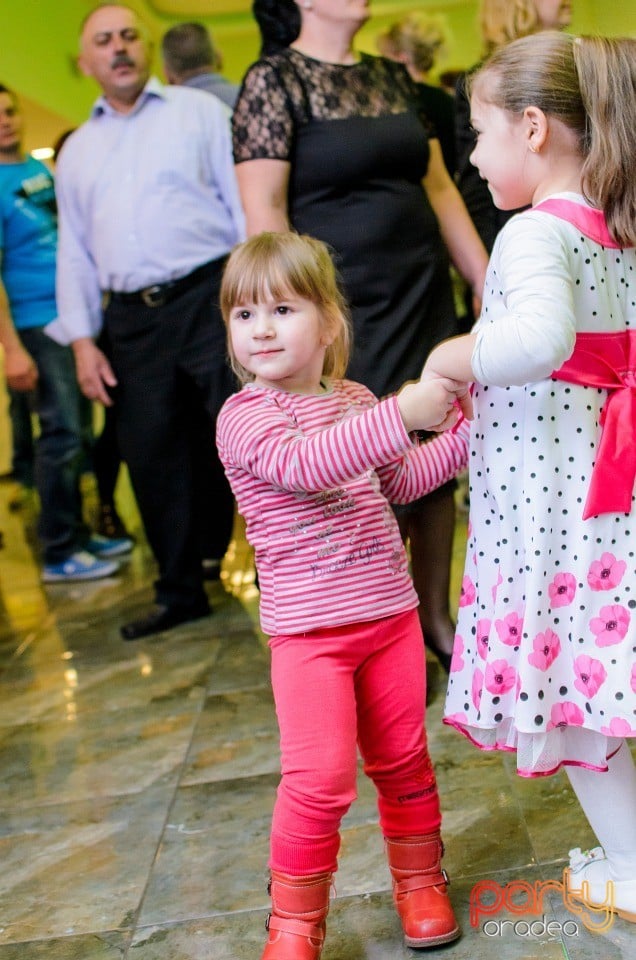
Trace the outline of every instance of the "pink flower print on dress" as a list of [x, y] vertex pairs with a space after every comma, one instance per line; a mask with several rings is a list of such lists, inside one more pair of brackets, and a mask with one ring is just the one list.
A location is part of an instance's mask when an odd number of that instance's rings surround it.
[[618, 585], [621, 581], [626, 569], [626, 565], [625, 561], [617, 560], [613, 554], [607, 552], [602, 554], [601, 559], [592, 563], [587, 576], [588, 585], [594, 590], [602, 591], [612, 589]]
[[584, 721], [584, 715], [581, 709], [574, 703], [570, 701], [566, 701], [553, 705], [551, 712], [551, 718], [547, 725], [548, 731], [559, 727], [572, 726], [582, 726]]
[[605, 726], [601, 727], [601, 731], [604, 735], [613, 737], [622, 738], [629, 736], [634, 736], [636, 732], [627, 721], [622, 718], [615, 717], [611, 719], [609, 726]]
[[620, 643], [624, 638], [629, 627], [630, 619], [630, 613], [626, 608], [620, 605], [612, 605], [601, 608], [599, 615], [590, 621], [590, 628], [595, 635], [595, 642], [597, 646], [604, 647]]
[[511, 689], [515, 686], [517, 679], [517, 674], [515, 669], [506, 660], [501, 659], [486, 665], [485, 682], [486, 689], [493, 694], [500, 695]]
[[499, 585], [503, 582], [503, 579], [500, 568], [498, 571], [498, 577], [495, 583], [492, 588], [492, 600], [494, 604], [496, 602], [497, 594]]
[[512, 612], [503, 619], [495, 621], [495, 627], [498, 635], [501, 642], [509, 646], [518, 646], [522, 638], [523, 624], [523, 617], [520, 617], [516, 612]]
[[534, 666], [543, 671], [548, 669], [561, 651], [561, 647], [559, 637], [551, 629], [547, 629], [544, 633], [540, 633], [534, 638], [533, 645], [533, 651], [528, 657], [529, 663]]
[[575, 577], [569, 573], [560, 573], [555, 575], [553, 581], [549, 584], [548, 589], [551, 606], [553, 608], [565, 606], [570, 604], [574, 598], [576, 590], [577, 584]]
[[464, 651], [465, 647], [463, 639], [460, 635], [457, 634], [454, 639], [453, 653], [450, 668], [450, 672], [456, 672], [462, 670], [465, 665], [462, 655]]
[[575, 688], [589, 698], [595, 696], [607, 677], [606, 669], [600, 661], [585, 655], [579, 655], [574, 662], [574, 670], [577, 678], [574, 683]]
[[631, 671], [630, 684], [632, 691], [636, 693], [636, 662], [632, 666]]
[[469, 606], [475, 602], [476, 596], [476, 590], [473, 582], [469, 576], [464, 576], [463, 579], [458, 604], [460, 607]]
[[472, 683], [472, 701], [475, 709], [479, 711], [484, 681], [484, 675], [478, 668], [474, 673]]
[[477, 651], [482, 660], [486, 660], [489, 647], [489, 637], [491, 626], [491, 621], [488, 619], [482, 619], [477, 622], [476, 631], [476, 637]]
[[466, 714], [462, 712], [457, 713], [445, 715], [444, 722], [451, 725], [461, 725], [463, 726], [468, 724], [468, 718]]

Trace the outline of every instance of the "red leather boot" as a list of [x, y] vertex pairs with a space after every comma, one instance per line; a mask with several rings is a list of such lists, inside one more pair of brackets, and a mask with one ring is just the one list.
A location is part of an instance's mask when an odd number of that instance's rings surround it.
[[332, 874], [326, 873], [305, 877], [295, 877], [272, 871], [269, 887], [272, 903], [272, 909], [266, 923], [269, 936], [261, 960], [319, 960], [325, 936]]
[[406, 943], [409, 947], [422, 948], [440, 945], [458, 939], [460, 932], [447, 891], [449, 880], [441, 865], [443, 846], [439, 832], [428, 835], [385, 840], [388, 860], [393, 880], [393, 899], [402, 923]]

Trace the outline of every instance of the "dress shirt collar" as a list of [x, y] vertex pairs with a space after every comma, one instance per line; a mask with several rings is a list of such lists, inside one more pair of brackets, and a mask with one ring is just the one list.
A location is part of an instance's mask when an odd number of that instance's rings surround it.
[[[165, 99], [166, 96], [163, 84], [155, 77], [151, 76], [139, 96], [132, 111], [125, 115], [129, 116], [139, 112], [148, 100], [154, 98]], [[104, 95], [101, 95], [95, 103], [91, 112], [91, 118], [95, 118], [105, 114], [112, 116], [122, 115], [111, 106]]]

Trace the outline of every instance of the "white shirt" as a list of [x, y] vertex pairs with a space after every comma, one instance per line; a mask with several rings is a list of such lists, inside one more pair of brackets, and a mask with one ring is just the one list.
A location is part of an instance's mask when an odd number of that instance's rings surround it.
[[57, 341], [67, 343], [82, 337], [95, 335], [101, 327], [101, 290], [129, 292], [184, 276], [202, 264], [227, 254], [244, 236], [244, 221], [233, 165], [228, 111], [218, 100], [201, 91], [163, 85], [151, 77], [131, 113], [119, 114], [100, 96], [88, 121], [69, 138], [61, 156], [56, 175], [60, 232], [56, 287], [59, 318], [46, 329]]

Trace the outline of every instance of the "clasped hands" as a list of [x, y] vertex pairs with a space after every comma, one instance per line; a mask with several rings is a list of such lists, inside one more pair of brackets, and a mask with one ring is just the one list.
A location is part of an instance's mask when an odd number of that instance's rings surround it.
[[397, 395], [399, 409], [407, 431], [427, 430], [441, 432], [453, 427], [462, 415], [469, 420], [474, 417], [469, 383], [440, 376], [429, 368], [425, 367], [419, 380], [406, 383]]

